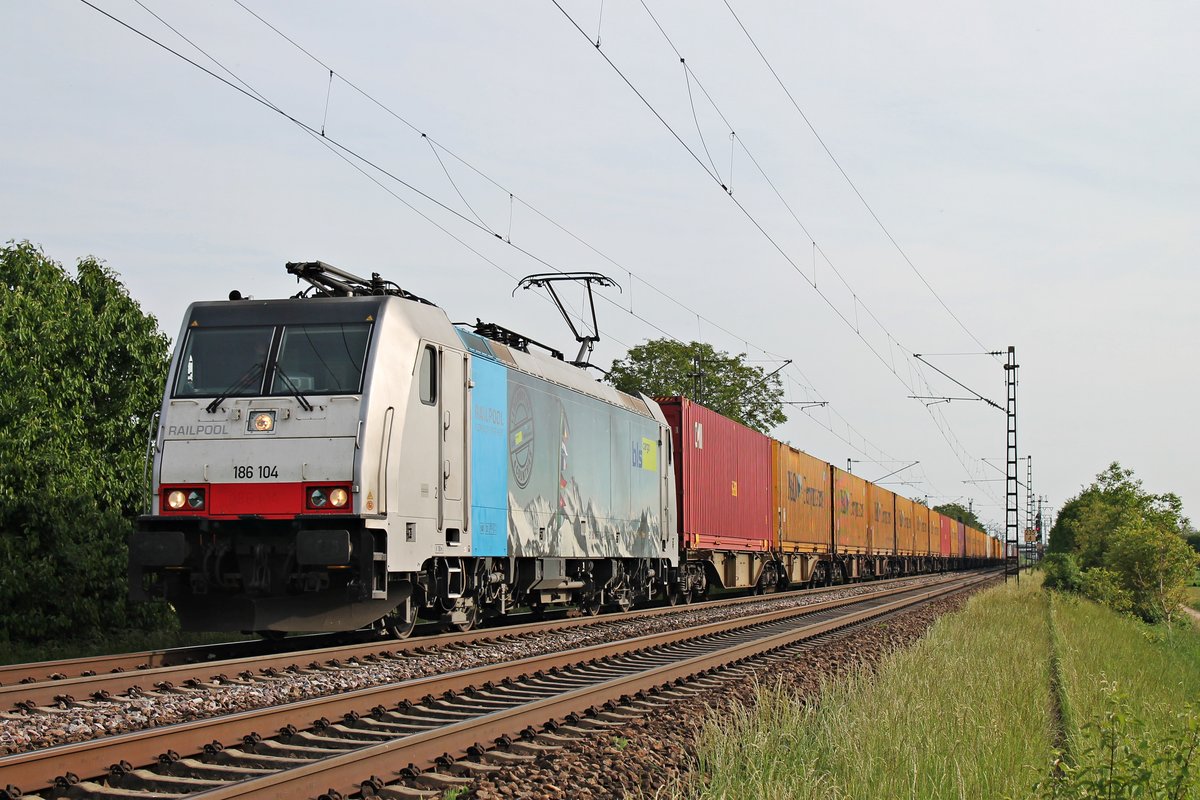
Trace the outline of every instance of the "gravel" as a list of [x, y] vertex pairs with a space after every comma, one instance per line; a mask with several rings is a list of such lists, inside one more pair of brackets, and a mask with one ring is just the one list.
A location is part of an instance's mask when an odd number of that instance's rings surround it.
[[[765, 596], [757, 603], [721, 608], [698, 606], [682, 607], [675, 613], [652, 617], [607, 620], [601, 616], [595, 625], [507, 637], [498, 631], [499, 638], [470, 644], [423, 648], [420, 639], [405, 643], [411, 648], [394, 657], [360, 661], [245, 680], [238, 679], [216, 687], [185, 691], [136, 693], [106, 701], [84, 701], [71, 706], [33, 711], [0, 712], [0, 755], [24, 752], [62, 744], [304, 700], [578, 648], [787, 607], [800, 607], [830, 600], [870, 593], [876, 589], [870, 583], [816, 595], [802, 595], [788, 598]], [[888, 588], [932, 582], [936, 575], [891, 584]], [[381, 642], [381, 653], [389, 646]]]

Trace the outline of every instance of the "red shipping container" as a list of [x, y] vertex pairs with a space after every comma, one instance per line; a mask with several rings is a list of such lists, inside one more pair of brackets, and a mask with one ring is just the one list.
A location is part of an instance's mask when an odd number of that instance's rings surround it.
[[968, 555], [966, 544], [967, 537], [966, 532], [967, 529], [964, 523], [956, 521], [955, 526], [956, 526], [957, 544], [956, 550], [954, 554], [959, 557], [963, 557]]
[[952, 531], [955, 520], [943, 515], [939, 515], [940, 531], [940, 555], [947, 557], [951, 556]]
[[771, 438], [723, 416], [684, 397], [656, 398], [671, 428], [678, 504], [678, 524], [683, 548], [762, 551], [768, 550], [772, 539], [771, 480]]

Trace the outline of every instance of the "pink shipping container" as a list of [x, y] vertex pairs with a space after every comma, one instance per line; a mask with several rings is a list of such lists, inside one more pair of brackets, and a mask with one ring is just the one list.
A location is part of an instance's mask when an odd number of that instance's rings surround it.
[[952, 553], [952, 545], [954, 520], [948, 517], [938, 514], [940, 533], [940, 556], [949, 557]]
[[954, 522], [955, 540], [952, 550], [954, 555], [958, 557], [965, 557], [968, 553], [966, 543], [967, 537], [965, 524], [961, 522]]
[[685, 397], [656, 398], [671, 428], [678, 503], [678, 522], [682, 548], [767, 551], [772, 540], [771, 477], [771, 438], [722, 416]]

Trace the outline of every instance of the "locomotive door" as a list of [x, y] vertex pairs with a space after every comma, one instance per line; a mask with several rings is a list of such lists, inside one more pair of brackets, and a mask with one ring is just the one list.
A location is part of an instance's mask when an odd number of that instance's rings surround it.
[[674, 495], [671, 484], [671, 479], [673, 475], [673, 443], [671, 437], [671, 430], [669, 426], [660, 426], [660, 450], [659, 457], [660, 479], [660, 506], [662, 513], [660, 524], [661, 548], [660, 554], [666, 556], [670, 549], [670, 539], [678, 534], [671, 512], [671, 505]]
[[442, 365], [439, 398], [439, 410], [441, 422], [439, 441], [439, 457], [441, 468], [441, 491], [439, 495], [439, 517], [440, 527], [465, 528], [467, 522], [465, 509], [464, 490], [467, 419], [465, 411], [467, 407], [466, 377], [467, 373], [466, 353], [442, 347], [440, 354]]

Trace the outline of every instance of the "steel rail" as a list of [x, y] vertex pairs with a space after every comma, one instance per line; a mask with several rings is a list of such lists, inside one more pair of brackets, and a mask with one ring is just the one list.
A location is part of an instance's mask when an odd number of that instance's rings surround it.
[[336, 719], [376, 707], [418, 702], [425, 696], [461, 691], [490, 682], [497, 683], [514, 676], [554, 669], [769, 622], [782, 618], [803, 616], [922, 588], [909, 586], [788, 608], [639, 637], [546, 654], [393, 684], [321, 697], [286, 705], [250, 710], [0, 757], [0, 785], [12, 784], [37, 791], [53, 786], [55, 778], [69, 770], [82, 778], [103, 775], [111, 764], [127, 761], [134, 764], [154, 762], [159, 754], [172, 750], [183, 753], [201, 752], [214, 741], [226, 746], [241, 743], [244, 737], [258, 730], [272, 733], [289, 725], [305, 729], [319, 718]]
[[266, 776], [194, 794], [205, 800], [273, 800], [279, 797], [316, 797], [333, 789], [345, 796], [357, 791], [364, 780], [373, 775], [398, 775], [397, 765], [429, 765], [440, 759], [464, 757], [477, 744], [573, 714], [640, 692], [651, 690], [820, 635], [871, 620], [989, 580], [991, 576], [958, 579], [922, 593], [760, 639], [739, 643], [721, 650], [647, 670], [630, 677], [622, 677], [502, 711], [327, 758]]
[[[250, 640], [14, 664], [0, 665], [0, 687], [10, 687], [15, 684], [28, 685], [49, 681], [59, 682], [91, 672], [98, 674], [119, 671], [147, 670], [186, 664], [210, 664], [244, 658], [291, 653], [299, 658], [353, 645], [340, 643], [284, 650], [289, 644], [347, 636], [369, 637], [372, 632], [363, 630], [347, 632], [290, 637], [280, 642]], [[503, 635], [508, 632], [520, 633], [552, 622], [582, 624], [606, 618], [617, 618], [616, 614], [603, 614], [599, 617], [585, 617], [574, 620], [566, 618], [529, 623], [519, 621], [528, 614], [513, 615], [516, 624], [490, 626], [463, 633], [439, 633], [432, 630], [437, 623], [421, 623], [416, 630], [424, 632], [407, 639], [376, 639], [363, 642], [366, 648], [384, 645], [400, 646], [411, 643], [417, 646], [476, 641], [482, 637]], [[933, 576], [938, 573], [923, 573], [871, 582], [794, 590], [762, 595], [717, 598], [708, 602], [720, 606], [775, 597], [811, 594], [816, 595], [858, 586], [878, 586]], [[688, 606], [661, 606], [625, 612], [630, 617], [668, 613]], [[568, 612], [574, 610], [565, 608], [551, 612]]]
[[[77, 666], [87, 663], [98, 674], [0, 686], [0, 708], [52, 706], [61, 698], [75, 700], [94, 699], [100, 693], [114, 695], [136, 687], [145, 691], [165, 682], [179, 684], [189, 679], [210, 679], [223, 673], [233, 675], [249, 670], [282, 670], [314, 661], [328, 663], [375, 656], [386, 657], [420, 647], [437, 647], [493, 640], [508, 636], [542, 633], [685, 612], [697, 608], [720, 608], [795, 597], [817, 596], [854, 587], [888, 586], [929, 576], [913, 576], [883, 581], [714, 600], [702, 605], [666, 606], [615, 614], [527, 623], [401, 640], [376, 639], [367, 643], [329, 646], [312, 649], [278, 652], [199, 662], [165, 663], [182, 655], [182, 650], [152, 651], [147, 653], [68, 660]], [[161, 661], [156, 667], [152, 661], [134, 662], [146, 654]], [[46, 669], [69, 662], [42, 662]], [[124, 670], [102, 672], [97, 665]]]

